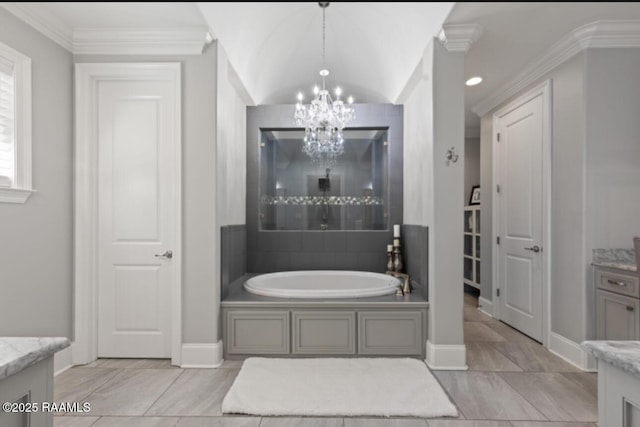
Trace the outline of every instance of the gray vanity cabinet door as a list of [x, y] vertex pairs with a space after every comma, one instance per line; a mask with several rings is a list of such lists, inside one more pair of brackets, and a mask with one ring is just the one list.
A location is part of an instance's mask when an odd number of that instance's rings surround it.
[[355, 336], [356, 332], [356, 320], [354, 311], [317, 311], [303, 310], [292, 312], [292, 332], [293, 354], [319, 354], [350, 355], [356, 352]]
[[226, 311], [226, 345], [228, 354], [288, 354], [290, 350], [290, 335], [289, 312], [277, 310], [253, 310], [249, 311]]
[[425, 341], [422, 336], [424, 319], [422, 311], [401, 310], [396, 311], [362, 311], [358, 313], [358, 354], [365, 355], [421, 355]]
[[596, 294], [597, 340], [638, 340], [640, 337], [640, 319], [639, 315], [640, 305], [640, 300], [602, 290], [598, 290]]

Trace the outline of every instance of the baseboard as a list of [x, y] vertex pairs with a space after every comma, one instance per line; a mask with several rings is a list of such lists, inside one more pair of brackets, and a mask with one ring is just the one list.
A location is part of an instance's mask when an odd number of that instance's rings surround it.
[[490, 317], [494, 317], [494, 315], [493, 302], [484, 298], [480, 296], [478, 299], [478, 310], [484, 314], [490, 316]]
[[467, 370], [468, 368], [466, 361], [466, 345], [437, 345], [428, 340], [426, 344], [426, 351], [427, 357], [425, 361], [429, 368], [433, 370]]
[[73, 342], [71, 345], [62, 350], [55, 353], [54, 356], [54, 377], [69, 369], [73, 366], [72, 359], [72, 354]]
[[585, 371], [592, 372], [596, 372], [596, 363], [594, 358], [589, 353], [582, 349], [580, 345], [554, 332], [550, 332], [549, 339], [549, 345], [548, 350], [553, 353], [579, 368]]
[[181, 368], [218, 368], [223, 362], [223, 344], [221, 340], [214, 344], [183, 344], [182, 347]]

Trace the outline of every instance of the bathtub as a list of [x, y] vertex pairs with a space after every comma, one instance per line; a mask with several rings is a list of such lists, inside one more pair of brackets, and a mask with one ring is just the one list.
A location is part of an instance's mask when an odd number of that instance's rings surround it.
[[402, 285], [399, 279], [386, 274], [354, 271], [332, 271], [295, 271], [264, 274], [248, 279], [243, 286], [248, 293], [271, 297], [292, 298], [351, 298], [370, 297], [388, 295], [396, 293], [398, 287]]

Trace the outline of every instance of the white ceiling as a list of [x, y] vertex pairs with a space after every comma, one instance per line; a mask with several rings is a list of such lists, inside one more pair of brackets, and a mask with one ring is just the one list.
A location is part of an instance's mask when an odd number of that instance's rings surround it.
[[[449, 24], [479, 24], [484, 29], [480, 38], [465, 55], [465, 76], [480, 75], [485, 79], [481, 85], [465, 89], [466, 128], [479, 128], [479, 120], [470, 109], [492, 94], [569, 32], [582, 25], [604, 19], [640, 19], [640, 3], [624, 2], [575, 3], [553, 2], [521, 3], [477, 2], [453, 3], [423, 2], [418, 3], [388, 2], [333, 2], [326, 11], [327, 35], [327, 67], [332, 72], [327, 81], [330, 88], [339, 84], [360, 103], [396, 101], [419, 62], [425, 47], [445, 22]], [[226, 51], [235, 70], [255, 102], [259, 104], [293, 103], [297, 92], [303, 90], [309, 95], [312, 86], [320, 81], [318, 74], [321, 64], [322, 9], [314, 2], [265, 2], [257, 3], [219, 2], [202, 3], [180, 2], [42, 2], [38, 3], [0, 3], [21, 8], [63, 36], [72, 34], [73, 30], [87, 28], [115, 29], [198, 28], [208, 27]]]
[[640, 19], [640, 3], [608, 2], [583, 2], [569, 3], [565, 2], [507, 3], [456, 3], [446, 21], [449, 24], [475, 23], [484, 27], [480, 38], [465, 55], [465, 74], [467, 78], [478, 75], [485, 79], [479, 86], [465, 87], [466, 121], [467, 128], [479, 129], [479, 119], [470, 109], [492, 94], [539, 57], [560, 39], [582, 25], [605, 19], [629, 20]]
[[[454, 3], [373, 2], [369, 3], [333, 2], [326, 10], [326, 65], [331, 73], [327, 80], [328, 89], [339, 85], [358, 102], [395, 102], [419, 61], [430, 39], [437, 34]], [[322, 11], [317, 2], [263, 3], [212, 2], [198, 4], [209, 24], [256, 104], [295, 103], [296, 92], [303, 91], [310, 97], [313, 85], [321, 82], [318, 73], [322, 67]]]

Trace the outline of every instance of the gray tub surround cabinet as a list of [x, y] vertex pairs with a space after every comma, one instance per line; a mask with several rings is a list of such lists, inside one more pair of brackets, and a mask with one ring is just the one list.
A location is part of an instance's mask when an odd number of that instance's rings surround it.
[[223, 320], [223, 337], [225, 358], [237, 358], [256, 355], [286, 357], [333, 356], [394, 356], [425, 357], [425, 350], [428, 302], [418, 292], [402, 296], [393, 295], [367, 298], [339, 299], [289, 299], [264, 297], [247, 293], [241, 288], [244, 282], [251, 274], [235, 282], [229, 295], [221, 304]]
[[640, 427], [640, 341], [585, 341], [581, 345], [598, 360], [598, 408], [599, 426]]
[[261, 129], [292, 129], [295, 104], [287, 105], [271, 105], [247, 107], [247, 189], [246, 193], [247, 273], [264, 273], [295, 270], [352, 270], [384, 273], [386, 266], [386, 245], [393, 242], [392, 224], [402, 224], [403, 214], [403, 109], [402, 105], [380, 104], [355, 104], [356, 119], [350, 124], [350, 128], [388, 128], [388, 198], [386, 230], [355, 230], [351, 231], [327, 230], [322, 231], [260, 230], [260, 197], [259, 193], [261, 174]]
[[67, 338], [0, 338], [0, 403], [9, 402], [14, 402], [18, 405], [30, 407], [31, 413], [18, 406], [19, 412], [0, 410], [0, 426], [5, 427], [53, 427], [53, 412], [43, 410], [43, 403], [53, 403], [53, 354], [71, 345]]
[[640, 340], [640, 276], [637, 271], [636, 260], [636, 255], [633, 249], [596, 249], [594, 253], [594, 273], [596, 312], [596, 339], [601, 340]]

